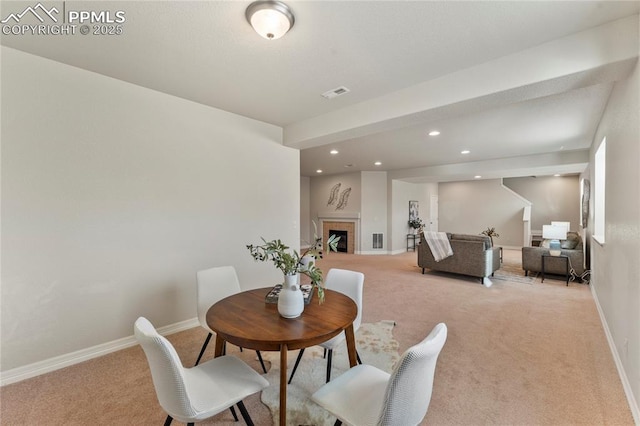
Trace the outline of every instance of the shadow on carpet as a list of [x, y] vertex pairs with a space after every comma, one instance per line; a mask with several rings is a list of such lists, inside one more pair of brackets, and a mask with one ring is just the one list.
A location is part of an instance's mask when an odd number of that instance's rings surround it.
[[[287, 423], [293, 425], [303, 425], [328, 426], [333, 425], [336, 419], [329, 413], [311, 400], [311, 395], [325, 383], [326, 377], [326, 366], [327, 360], [323, 358], [323, 349], [317, 345], [306, 349], [292, 382], [287, 388]], [[399, 358], [398, 343], [393, 337], [394, 321], [381, 321], [376, 323], [362, 323], [356, 334], [356, 344], [358, 352], [363, 363], [375, 366], [390, 373]], [[270, 386], [262, 391], [261, 398], [262, 402], [269, 407], [273, 418], [273, 424], [279, 424], [279, 352], [263, 352], [264, 359], [271, 362], [271, 368], [264, 377], [269, 381]], [[333, 352], [331, 378], [336, 378], [349, 368], [345, 341]], [[288, 352], [288, 378], [295, 362], [298, 350]]]

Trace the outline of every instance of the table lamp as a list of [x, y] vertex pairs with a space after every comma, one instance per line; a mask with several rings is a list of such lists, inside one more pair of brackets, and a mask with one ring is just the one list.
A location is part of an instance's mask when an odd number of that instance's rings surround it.
[[543, 238], [551, 240], [549, 246], [549, 253], [553, 256], [559, 256], [561, 253], [561, 245], [560, 240], [565, 240], [567, 237], [567, 230], [565, 226], [543, 225]]

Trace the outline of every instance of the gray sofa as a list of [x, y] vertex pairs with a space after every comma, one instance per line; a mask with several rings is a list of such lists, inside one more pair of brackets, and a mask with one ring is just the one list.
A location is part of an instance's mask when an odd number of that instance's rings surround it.
[[420, 233], [420, 243], [418, 247], [418, 266], [422, 268], [423, 275], [426, 268], [436, 271], [455, 273], [481, 278], [481, 280], [491, 275], [500, 268], [500, 249], [492, 246], [491, 240], [488, 236], [446, 233], [453, 251], [453, 256], [448, 257], [438, 262], [436, 262], [427, 243], [424, 238], [424, 234]]
[[[569, 257], [570, 271], [572, 267], [576, 276], [581, 276], [584, 271], [584, 256], [582, 239], [577, 232], [567, 232], [567, 239], [561, 242], [561, 254]], [[542, 254], [549, 254], [548, 241], [544, 239], [539, 247], [522, 247], [522, 266], [526, 276], [531, 272], [542, 272]], [[545, 273], [565, 275], [565, 261], [558, 259], [545, 259]]]

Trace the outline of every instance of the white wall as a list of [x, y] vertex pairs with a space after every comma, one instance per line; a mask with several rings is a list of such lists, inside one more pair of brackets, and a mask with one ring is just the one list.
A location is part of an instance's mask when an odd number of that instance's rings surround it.
[[[311, 221], [310, 184], [310, 177], [301, 176], [300, 179], [300, 247], [306, 247], [312, 242], [314, 235], [313, 236], [314, 229]], [[320, 230], [317, 231], [320, 235]]]
[[531, 225], [532, 230], [542, 230], [542, 225], [549, 224], [553, 221], [570, 221], [572, 231], [581, 231], [580, 216], [580, 181], [578, 176], [540, 176], [538, 177], [528, 177], [506, 178], [502, 182], [508, 187], [532, 202]]
[[228, 264], [235, 265], [245, 288], [267, 286], [282, 277], [271, 265], [253, 262], [244, 245], [275, 236], [296, 245], [299, 239], [300, 202], [299, 151], [281, 146], [282, 129], [15, 50], [2, 46], [2, 210], [1, 367], [4, 371], [132, 335], [133, 321], [142, 314], [159, 327], [196, 317], [195, 274], [199, 269]]
[[405, 252], [407, 247], [407, 233], [410, 232], [408, 225], [409, 213], [409, 200], [419, 201], [419, 216], [425, 224], [428, 224], [430, 217], [430, 201], [431, 195], [438, 195], [438, 183], [410, 183], [398, 180], [390, 179], [391, 197], [390, 209], [391, 213], [390, 224], [392, 243], [390, 250], [393, 253], [398, 253]]
[[[619, 369], [623, 372], [623, 384], [631, 401], [636, 423], [640, 424], [638, 405], [640, 398], [640, 180], [640, 124], [639, 115], [640, 71], [637, 66], [629, 80], [616, 82], [595, 137], [591, 152], [591, 164], [593, 164], [595, 153], [604, 137], [607, 141], [606, 163], [605, 232], [606, 242], [603, 246], [594, 240], [590, 240], [592, 276], [591, 285], [601, 312]], [[588, 233], [593, 233], [594, 168], [590, 167], [590, 174], [592, 190]]]
[[438, 188], [439, 198], [439, 230], [444, 232], [472, 234], [477, 235], [489, 227], [494, 227], [501, 237], [493, 239], [496, 245], [508, 247], [521, 247], [523, 243], [523, 209], [526, 202], [502, 186], [501, 179], [490, 179], [488, 180], [468, 181], [440, 183]]
[[[350, 173], [346, 174], [325, 176], [315, 176], [311, 178], [310, 189], [311, 196], [310, 204], [311, 216], [313, 220], [318, 221], [318, 212], [331, 212], [335, 213], [344, 212], [356, 213], [361, 211], [361, 178], [360, 173]], [[337, 203], [334, 202], [332, 205], [328, 205], [329, 198], [331, 191], [336, 184], [340, 184], [338, 196], [344, 191], [350, 188], [350, 193], [348, 198], [348, 202], [345, 208], [341, 210], [336, 209]]]
[[[387, 176], [386, 172], [370, 172], [362, 171], [361, 176], [361, 251], [364, 254], [386, 254], [389, 244], [387, 232]], [[383, 249], [373, 249], [373, 233], [384, 233]]]

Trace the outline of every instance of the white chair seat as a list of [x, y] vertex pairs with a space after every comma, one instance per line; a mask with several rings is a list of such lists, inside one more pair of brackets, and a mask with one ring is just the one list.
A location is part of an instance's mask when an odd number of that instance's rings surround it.
[[353, 367], [338, 377], [329, 382], [312, 395], [312, 400], [326, 409], [347, 424], [360, 426], [375, 425], [379, 417], [381, 408], [384, 404], [385, 394], [390, 374], [371, 366], [363, 364]]
[[185, 423], [192, 423], [209, 418], [237, 404], [247, 424], [253, 424], [241, 401], [246, 397], [260, 391], [270, 385], [267, 380], [238, 358], [231, 356], [218, 357], [192, 368], [184, 367], [175, 349], [167, 339], [160, 335], [146, 318], [140, 316], [134, 324], [135, 337], [142, 347], [147, 358], [159, 403], [169, 416], [164, 425], [169, 425], [174, 418]]
[[[359, 328], [361, 323], [363, 306], [362, 304], [364, 280], [364, 274], [355, 271], [333, 268], [327, 273], [325, 284], [326, 288], [346, 295], [352, 299], [357, 305], [358, 311], [353, 323], [354, 334]], [[333, 350], [341, 343], [346, 340], [345, 332], [342, 332], [327, 341], [318, 344], [326, 350], [327, 360], [327, 366], [326, 381], [330, 382], [332, 356]], [[288, 382], [291, 383], [304, 352], [304, 347], [299, 353], [293, 368]], [[360, 363], [359, 355], [357, 355]]]
[[336, 379], [326, 384], [312, 395], [312, 400], [337, 417], [336, 426], [340, 425], [344, 422], [350, 425], [359, 426], [375, 425], [380, 426], [405, 426], [418, 425], [426, 415], [431, 399], [436, 363], [447, 337], [447, 328], [444, 322], [436, 325], [424, 340], [408, 349], [401, 357], [391, 375], [372, 366], [360, 365], [352, 368]]
[[[221, 266], [198, 271], [196, 275], [197, 285], [197, 313], [199, 322], [202, 327], [209, 332], [201, 349], [195, 365], [198, 365], [211, 339], [215, 333], [209, 326], [206, 319], [206, 315], [209, 308], [219, 301], [227, 297], [242, 292], [237, 274], [233, 266]], [[255, 351], [259, 360], [264, 373], [267, 373], [266, 367], [259, 351]], [[235, 412], [232, 410], [235, 419], [236, 417]]]
[[197, 413], [193, 418], [185, 419], [176, 414], [171, 416], [180, 421], [189, 422], [204, 420], [240, 402], [246, 397], [260, 391], [269, 385], [268, 381], [263, 377], [257, 374], [254, 370], [241, 360], [233, 356], [225, 356], [212, 359], [195, 367], [185, 370], [185, 379], [187, 390], [193, 406]]

